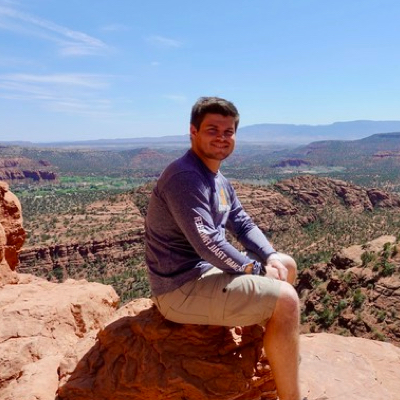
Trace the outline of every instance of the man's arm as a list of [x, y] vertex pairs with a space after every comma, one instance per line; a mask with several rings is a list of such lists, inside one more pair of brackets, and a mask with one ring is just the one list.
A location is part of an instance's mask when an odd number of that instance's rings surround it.
[[234, 234], [237, 239], [247, 250], [257, 254], [259, 258], [265, 262], [273, 254], [277, 253], [271, 244], [258, 226], [254, 222], [250, 216], [245, 212], [233, 188], [231, 186], [231, 201], [232, 205], [227, 226], [230, 232]]
[[[168, 204], [168, 208], [186, 239], [201, 258], [215, 266], [229, 273], [248, 273], [249, 269], [248, 265], [253, 261], [230, 244], [215, 226], [210, 203], [211, 194], [209, 186], [200, 175], [193, 172], [182, 172], [177, 174], [164, 186], [163, 193], [164, 201]], [[254, 264], [251, 273], [259, 274], [261, 269], [261, 265]]]
[[286, 281], [288, 276], [288, 271], [282, 262], [278, 254], [261, 230], [244, 210], [233, 188], [231, 186], [231, 198], [232, 206], [229, 220], [228, 229], [235, 235], [237, 239], [246, 249], [246, 250], [256, 254], [262, 261], [263, 266], [262, 270], [262, 274], [277, 279]]

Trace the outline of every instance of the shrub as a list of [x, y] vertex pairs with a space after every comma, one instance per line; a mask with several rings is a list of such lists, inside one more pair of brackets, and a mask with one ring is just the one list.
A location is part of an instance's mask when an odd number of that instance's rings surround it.
[[383, 322], [386, 318], [387, 314], [385, 310], [379, 310], [377, 314], [377, 321], [379, 322]]
[[354, 293], [353, 296], [353, 304], [354, 308], [360, 308], [364, 302], [366, 298], [366, 297], [362, 292], [360, 288], [357, 288]]
[[326, 328], [330, 327], [333, 323], [335, 319], [335, 317], [334, 313], [330, 310], [328, 306], [325, 306], [322, 312], [319, 316], [319, 322], [322, 326]]
[[61, 267], [57, 267], [53, 268], [53, 273], [54, 277], [59, 281], [57, 282], [62, 282], [64, 276], [63, 271]]
[[375, 328], [373, 328], [374, 339], [381, 341], [386, 341], [386, 337], [385, 337], [384, 333], [383, 333], [379, 331]]
[[389, 258], [392, 252], [391, 248], [391, 244], [392, 243], [388, 242], [384, 244], [382, 253], [382, 257], [386, 260]]
[[361, 258], [362, 262], [362, 266], [366, 266], [373, 261], [377, 260], [376, 259], [376, 255], [374, 252], [366, 251], [362, 253]]
[[382, 265], [381, 275], [385, 277], [393, 275], [396, 269], [396, 266], [393, 264], [385, 260]]
[[340, 315], [341, 311], [345, 309], [346, 308], [348, 304], [347, 305], [347, 300], [345, 299], [340, 299], [338, 303], [335, 310], [338, 315]]

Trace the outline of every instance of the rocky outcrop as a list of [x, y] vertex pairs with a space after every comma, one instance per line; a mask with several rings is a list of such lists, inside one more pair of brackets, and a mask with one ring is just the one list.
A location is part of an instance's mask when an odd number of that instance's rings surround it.
[[348, 337], [324, 333], [301, 336], [301, 352], [302, 358], [300, 370], [302, 394], [308, 400], [397, 400], [400, 393], [399, 366], [400, 360], [400, 349], [389, 344], [360, 338]]
[[32, 273], [39, 276], [45, 276], [53, 270], [58, 268], [62, 270], [65, 277], [73, 275], [74, 270], [78, 269], [83, 266], [89, 263], [101, 260], [115, 263], [134, 258], [138, 253], [143, 251], [142, 244], [142, 235], [136, 235], [132, 237], [124, 239], [116, 239], [94, 240], [84, 243], [68, 243], [45, 246], [35, 246], [24, 248], [19, 255], [20, 265], [17, 272], [26, 273]]
[[244, 207], [264, 232], [282, 232], [296, 227], [300, 228], [318, 220], [329, 211], [330, 215], [350, 213], [358, 214], [380, 208], [400, 209], [400, 197], [378, 189], [366, 189], [342, 180], [305, 175], [279, 181], [273, 185], [256, 187], [243, 184], [237, 181], [233, 184]]
[[396, 207], [400, 207], [400, 199], [396, 196], [394, 196], [389, 193], [383, 191], [379, 189], [373, 188], [375, 189], [368, 189], [367, 192], [368, 197], [372, 203], [373, 207], [389, 208]]
[[262, 330], [260, 326], [228, 328], [213, 326], [181, 325], [166, 321], [149, 299], [140, 299], [130, 303], [118, 311], [115, 320], [99, 332], [95, 343], [79, 362], [73, 371], [61, 368], [61, 375], [65, 375], [66, 383], [60, 387], [59, 394], [60, 400], [84, 399], [88, 400], [101, 398], [117, 400], [162, 399], [227, 399], [248, 400], [261, 398], [266, 399], [276, 399], [275, 387], [267, 360], [262, 355]]
[[75, 346], [79, 340], [92, 331], [97, 331], [111, 316], [118, 304], [119, 299], [112, 287], [84, 281], [68, 281], [60, 286], [29, 275], [17, 274], [15, 270], [18, 262], [18, 253], [24, 242], [25, 232], [22, 226], [21, 206], [16, 196], [10, 192], [7, 184], [0, 182], [0, 313], [1, 317], [0, 332], [0, 399], [9, 400], [53, 399], [58, 386], [58, 377], [57, 370], [64, 353]]
[[375, 207], [379, 206], [384, 207], [400, 207], [400, 199], [398, 196], [384, 192], [378, 189], [365, 189], [361, 187], [342, 180], [303, 175], [295, 178], [280, 181], [274, 186], [279, 190], [306, 205], [317, 208], [329, 205], [332, 207], [338, 207], [343, 204], [348, 207], [354, 212], [362, 212], [366, 210], [371, 210]]
[[369, 211], [377, 207], [400, 208], [400, 197], [376, 188], [366, 189], [342, 180], [304, 175], [292, 178], [280, 181], [272, 186], [254, 188], [240, 183], [235, 183], [235, 187], [242, 202], [250, 214], [256, 219], [258, 215], [266, 214], [270, 217], [297, 215], [302, 220], [305, 216], [301, 207], [303, 205], [310, 209], [318, 211], [329, 205], [333, 209], [347, 208], [354, 212]]
[[[0, 329], [0, 398], [7, 400], [54, 400], [57, 392], [59, 400], [121, 399], [190, 400], [222, 399], [237, 400], [276, 399], [275, 387], [267, 361], [261, 354], [261, 328], [257, 326], [245, 328], [226, 328], [210, 326], [180, 325], [168, 322], [161, 318], [149, 299], [138, 299], [116, 311], [116, 296], [111, 288], [103, 285], [72, 281], [56, 284], [22, 276], [19, 285], [5, 285], [6, 291], [0, 291], [0, 309], [3, 317]], [[400, 389], [400, 349], [389, 344], [360, 338], [350, 338], [324, 333], [301, 336], [301, 357], [300, 372], [302, 393], [307, 399], [346, 400], [396, 400]]]
[[90, 334], [94, 334], [110, 319], [118, 304], [118, 297], [112, 287], [84, 281], [68, 281], [62, 284], [56, 284], [28, 275], [18, 274], [18, 283], [5, 285], [0, 291], [0, 313], [1, 317], [0, 332], [0, 398], [6, 400], [29, 400], [33, 399], [54, 400], [59, 380], [58, 369], [65, 354], [79, 346], [79, 341]]
[[400, 152], [398, 151], [379, 151], [371, 156], [374, 158], [379, 158], [377, 159], [388, 158], [400, 158]]
[[5, 284], [16, 282], [17, 279], [15, 271], [18, 261], [18, 253], [24, 243], [25, 237], [25, 232], [22, 226], [22, 219], [21, 206], [18, 199], [9, 189], [8, 185], [4, 182], [0, 182], [0, 287]]
[[363, 259], [362, 261], [363, 254], [367, 252], [371, 253], [378, 254], [383, 251], [385, 244], [395, 245], [396, 241], [396, 237], [388, 235], [382, 236], [374, 240], [363, 245], [353, 245], [349, 247], [341, 249], [335, 254], [333, 256], [331, 261], [334, 266], [338, 269], [347, 269], [353, 267], [361, 267], [363, 264]]
[[44, 180], [45, 181], [54, 181], [58, 179], [57, 173], [51, 170], [51, 164], [45, 160], [33, 160], [23, 157], [17, 157], [13, 158], [4, 158], [0, 159], [0, 180], [7, 181], [25, 181], [29, 180], [38, 181]]
[[334, 255], [329, 263], [318, 263], [311, 268], [300, 271], [297, 289], [300, 294], [303, 307], [302, 332], [321, 332], [326, 331], [385, 341], [400, 345], [400, 256], [397, 239], [393, 236], [383, 236], [369, 242], [341, 249]]
[[307, 166], [311, 164], [310, 162], [300, 159], [285, 159], [276, 164], [272, 165], [272, 168], [277, 168], [296, 167]]
[[7, 169], [7, 170], [0, 171], [0, 180], [9, 181], [16, 181], [27, 180], [29, 179], [35, 181], [39, 181], [43, 180], [50, 181], [54, 181], [58, 179], [57, 174], [51, 171], [31, 170], [11, 170]]

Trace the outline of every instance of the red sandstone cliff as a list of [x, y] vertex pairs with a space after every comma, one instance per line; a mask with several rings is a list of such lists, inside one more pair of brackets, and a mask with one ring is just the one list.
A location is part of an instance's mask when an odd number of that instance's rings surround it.
[[6, 158], [0, 159], [0, 180], [7, 181], [26, 181], [30, 180], [37, 181], [54, 181], [58, 179], [57, 173], [51, 170], [51, 164], [45, 160], [41, 160], [37, 161], [29, 159], [25, 157], [15, 157], [11, 158]]
[[24, 243], [25, 237], [25, 232], [22, 226], [22, 215], [20, 203], [18, 199], [9, 189], [8, 185], [4, 182], [0, 182], [0, 287], [5, 284], [9, 283], [13, 283], [17, 281], [17, 277], [15, 271], [16, 266], [18, 263], [18, 253]]

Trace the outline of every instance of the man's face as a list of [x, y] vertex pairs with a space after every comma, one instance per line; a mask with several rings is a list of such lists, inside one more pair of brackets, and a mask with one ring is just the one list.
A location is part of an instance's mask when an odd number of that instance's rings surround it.
[[222, 161], [226, 158], [233, 152], [235, 145], [235, 135], [236, 131], [235, 124], [235, 118], [231, 116], [225, 116], [218, 114], [206, 114], [198, 130], [192, 124], [190, 128], [192, 147], [193, 150], [212, 171], [217, 172]]

